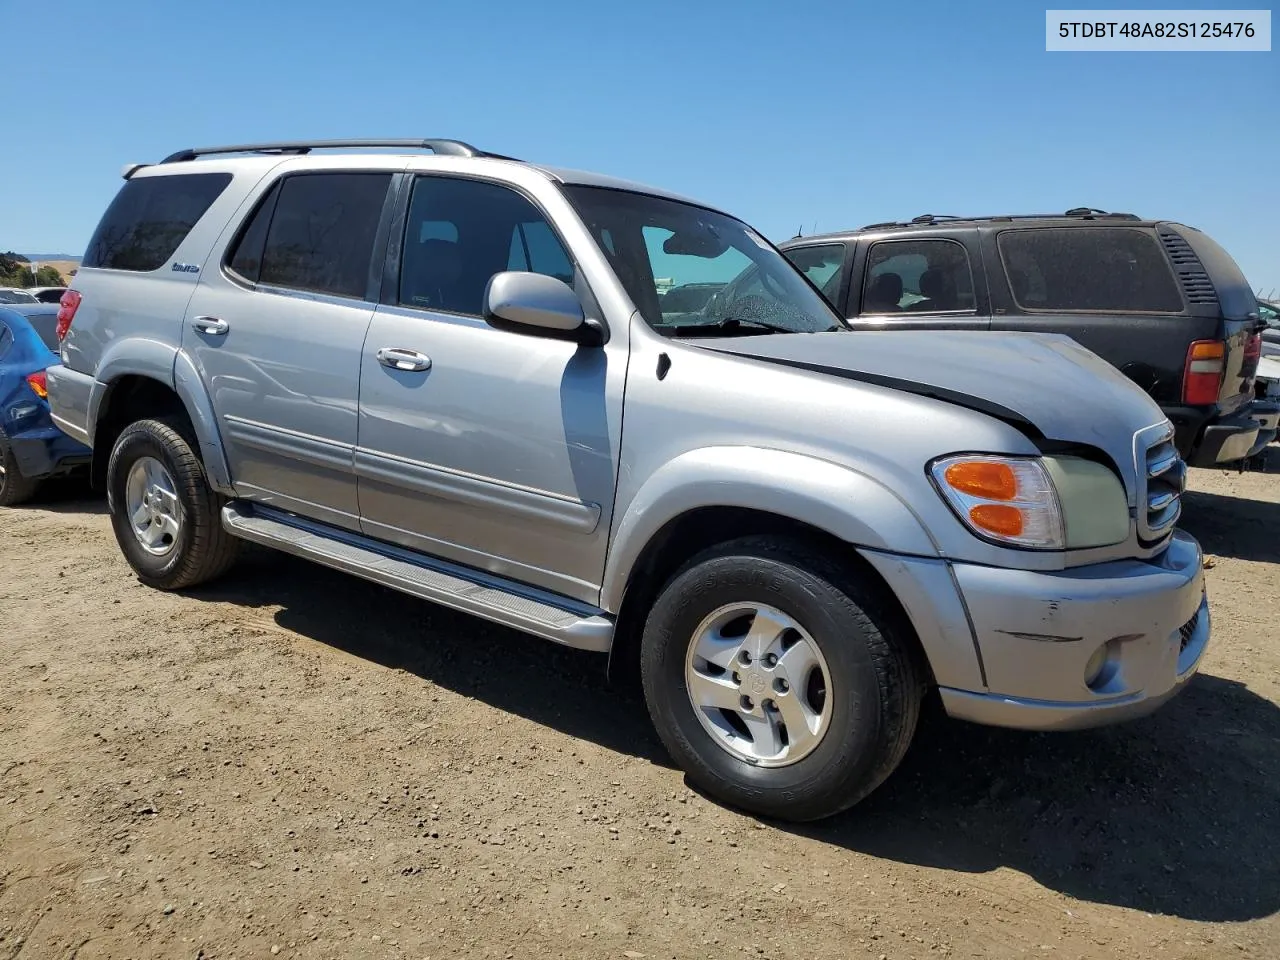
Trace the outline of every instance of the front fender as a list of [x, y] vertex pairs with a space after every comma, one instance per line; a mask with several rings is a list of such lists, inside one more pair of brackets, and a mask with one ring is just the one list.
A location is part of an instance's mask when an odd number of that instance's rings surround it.
[[723, 446], [692, 450], [667, 462], [645, 479], [625, 507], [613, 534], [601, 592], [601, 608], [618, 613], [629, 576], [647, 544], [669, 522], [690, 511], [708, 507], [738, 507], [782, 516], [819, 528], [851, 544], [872, 549], [928, 557], [938, 557], [938, 547], [911, 507], [889, 488], [873, 478], [848, 467], [803, 454], [743, 446]]

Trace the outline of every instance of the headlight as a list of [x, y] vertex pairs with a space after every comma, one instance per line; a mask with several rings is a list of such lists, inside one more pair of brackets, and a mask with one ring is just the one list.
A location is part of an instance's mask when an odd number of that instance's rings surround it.
[[1123, 541], [1129, 534], [1129, 512], [1124, 490], [1118, 478], [1103, 465], [1076, 456], [1024, 457], [987, 455], [958, 455], [941, 458], [929, 466], [937, 489], [967, 527], [978, 536], [997, 543], [1037, 550], [1075, 549], [1108, 545]]

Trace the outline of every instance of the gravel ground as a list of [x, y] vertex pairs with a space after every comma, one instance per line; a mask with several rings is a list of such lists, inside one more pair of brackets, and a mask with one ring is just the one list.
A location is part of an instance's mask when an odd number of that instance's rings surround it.
[[729, 812], [691, 791], [664, 755], [639, 701], [603, 686], [600, 658], [557, 648], [275, 553], [254, 552], [218, 585], [176, 596], [141, 588], [118, 554], [102, 504], [69, 487], [0, 518], [0, 958], [333, 958], [556, 957], [583, 958], [1280, 957], [1280, 860], [1275, 845], [1280, 804], [1280, 641], [1280, 454], [1267, 472], [1240, 475], [1194, 470], [1184, 523], [1207, 547], [1215, 637], [1200, 678], [1156, 716], [1125, 726], [1071, 735], [1020, 735], [931, 718], [896, 776], [867, 801], [839, 819], [798, 830]]

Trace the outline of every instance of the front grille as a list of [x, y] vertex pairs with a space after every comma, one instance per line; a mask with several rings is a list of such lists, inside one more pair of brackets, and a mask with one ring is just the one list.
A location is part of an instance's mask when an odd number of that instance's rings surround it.
[[1198, 608], [1192, 618], [1179, 628], [1180, 644], [1180, 653], [1185, 650], [1193, 635], [1197, 626], [1200, 613]]
[[1168, 228], [1161, 228], [1159, 234], [1177, 274], [1179, 282], [1189, 303], [1217, 305], [1218, 300], [1215, 288], [1197, 255], [1184, 237]]
[[1138, 514], [1140, 539], [1148, 543], [1156, 542], [1170, 535], [1181, 514], [1181, 496], [1185, 488], [1186, 468], [1174, 445], [1172, 426], [1165, 430], [1142, 453], [1139, 463], [1145, 485], [1140, 498]]

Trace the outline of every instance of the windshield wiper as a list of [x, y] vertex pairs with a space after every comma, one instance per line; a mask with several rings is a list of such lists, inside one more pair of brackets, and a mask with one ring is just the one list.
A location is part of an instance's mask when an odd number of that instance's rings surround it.
[[667, 328], [675, 336], [724, 332], [734, 334], [741, 332], [754, 333], [790, 333], [799, 332], [789, 327], [760, 320], [731, 317], [720, 320], [683, 325], [674, 325]]

